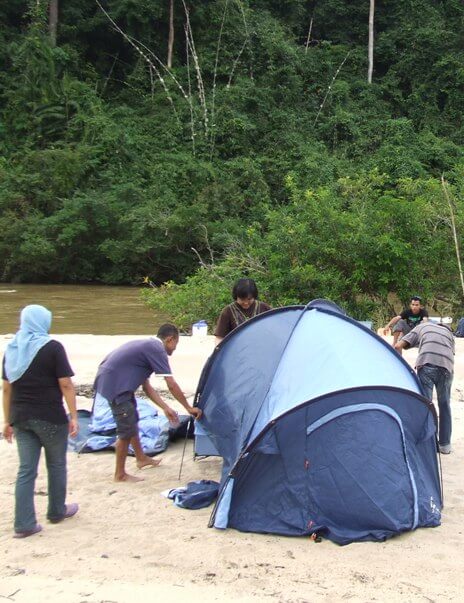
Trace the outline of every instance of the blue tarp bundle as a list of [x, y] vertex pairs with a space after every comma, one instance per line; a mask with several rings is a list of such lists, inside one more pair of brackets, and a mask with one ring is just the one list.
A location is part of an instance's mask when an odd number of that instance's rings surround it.
[[433, 406], [423, 395], [414, 371], [394, 350], [373, 332], [341, 313], [333, 304], [318, 300], [310, 304], [273, 310], [248, 321], [223, 340], [206, 366], [199, 383], [196, 402], [203, 411], [202, 426], [225, 461], [220, 494], [211, 521], [215, 527], [291, 535], [320, 534], [340, 544], [366, 540], [383, 540], [396, 534], [422, 526], [440, 525], [442, 501], [437, 459], [436, 416]]
[[[69, 449], [82, 453], [113, 449], [117, 438], [116, 433], [116, 425], [107, 400], [98, 394], [95, 398], [94, 405], [91, 413], [82, 410], [78, 412], [80, 430], [77, 439], [69, 438]], [[179, 415], [179, 425], [176, 429], [171, 427], [167, 418], [163, 415], [159, 415], [155, 407], [147, 399], [136, 398], [139, 417], [139, 437], [143, 451], [150, 456], [163, 452], [167, 447], [170, 440], [183, 436], [190, 420], [189, 416]], [[128, 453], [133, 454], [131, 446]]]

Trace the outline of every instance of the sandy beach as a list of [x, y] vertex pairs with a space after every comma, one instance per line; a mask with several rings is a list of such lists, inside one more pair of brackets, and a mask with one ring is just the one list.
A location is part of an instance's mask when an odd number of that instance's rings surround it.
[[[181, 482], [178, 478], [183, 442], [172, 443], [163, 455], [159, 468], [142, 470], [144, 481], [137, 484], [112, 482], [114, 453], [82, 454], [68, 453], [69, 491], [68, 500], [80, 503], [80, 512], [76, 517], [55, 526], [46, 522], [46, 472], [42, 459], [36, 484], [36, 505], [43, 532], [28, 539], [12, 539], [14, 484], [18, 462], [16, 447], [0, 440], [1, 509], [0, 520], [0, 599], [17, 602], [122, 603], [136, 599], [158, 601], [276, 601], [298, 603], [318, 601], [461, 601], [464, 596], [464, 481], [464, 340], [457, 339], [456, 371], [453, 387], [453, 454], [441, 456], [445, 506], [440, 527], [407, 533], [383, 543], [361, 543], [340, 547], [326, 540], [316, 543], [307, 538], [293, 538], [208, 529], [207, 525], [212, 507], [196, 511], [182, 510], [160, 495], [162, 491], [196, 479], [219, 479], [221, 463], [217, 458], [193, 460], [192, 441], [188, 440]], [[56, 335], [66, 348], [75, 373], [75, 385], [91, 384], [99, 363], [107, 353], [132, 337], [124, 336]], [[194, 394], [202, 366], [213, 349], [213, 337], [182, 337], [171, 361], [174, 376], [189, 397]], [[2, 355], [10, 336], [0, 336], [0, 351]], [[405, 353], [405, 359], [413, 365], [416, 353], [412, 350]], [[90, 400], [79, 397], [78, 408], [89, 408]], [[154, 377], [153, 386], [164, 389], [164, 380]], [[129, 459], [128, 468], [134, 471], [135, 460]]]

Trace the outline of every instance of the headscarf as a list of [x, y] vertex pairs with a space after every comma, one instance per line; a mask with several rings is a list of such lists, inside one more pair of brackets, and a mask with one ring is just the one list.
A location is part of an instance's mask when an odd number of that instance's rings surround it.
[[20, 320], [20, 328], [13, 339], [8, 345], [5, 351], [5, 372], [9, 382], [13, 382], [19, 379], [25, 372], [28, 368], [38, 352], [51, 338], [48, 333], [51, 325], [52, 313], [44, 307], [39, 305], [28, 305], [21, 311]]

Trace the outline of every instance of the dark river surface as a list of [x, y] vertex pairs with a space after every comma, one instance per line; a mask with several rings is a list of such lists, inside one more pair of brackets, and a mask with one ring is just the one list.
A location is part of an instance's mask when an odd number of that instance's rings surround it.
[[90, 333], [98, 335], [114, 335], [119, 334], [150, 335], [156, 333], [157, 329], [165, 320], [146, 307], [140, 298], [140, 288], [132, 287], [119, 287], [84, 285], [37, 285], [0, 283], [0, 334], [13, 333], [18, 329], [20, 309], [29, 304], [41, 304], [53, 312], [51, 333], [68, 334]]

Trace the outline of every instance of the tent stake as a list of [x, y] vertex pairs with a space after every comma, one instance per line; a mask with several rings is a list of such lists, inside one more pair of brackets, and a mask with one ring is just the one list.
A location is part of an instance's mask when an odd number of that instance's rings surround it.
[[179, 470], [178, 481], [180, 481], [185, 453], [187, 440], [190, 429], [190, 425], [192, 420], [191, 416], [188, 421], [187, 425], [182, 454], [181, 459], [180, 467]]

